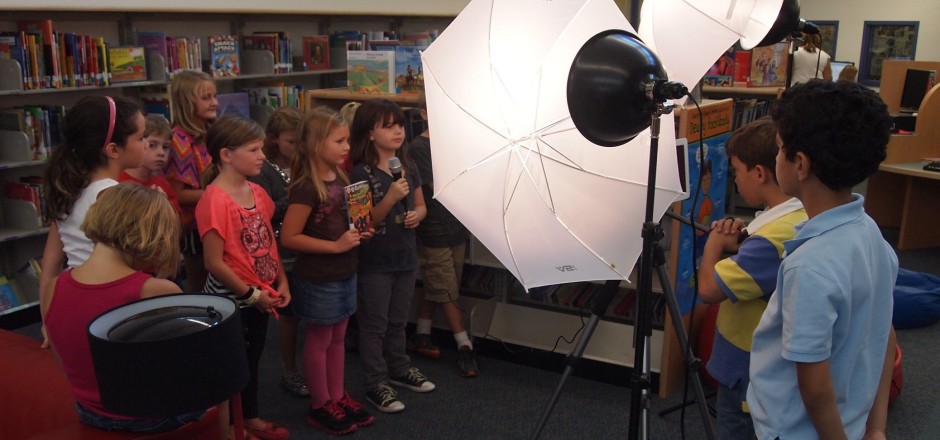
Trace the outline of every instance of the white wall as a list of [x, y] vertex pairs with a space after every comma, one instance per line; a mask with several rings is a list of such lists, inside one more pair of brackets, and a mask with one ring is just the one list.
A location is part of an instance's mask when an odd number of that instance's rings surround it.
[[940, 61], [940, 6], [936, 0], [801, 0], [801, 16], [809, 21], [818, 20], [837, 20], [839, 24], [836, 51], [836, 59], [849, 61], [860, 62], [861, 46], [864, 21], [920, 21], [915, 55], [915, 59], [921, 61]]

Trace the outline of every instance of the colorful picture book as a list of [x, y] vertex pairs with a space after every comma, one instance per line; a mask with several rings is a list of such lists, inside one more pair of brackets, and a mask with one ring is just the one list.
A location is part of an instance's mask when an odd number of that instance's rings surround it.
[[344, 195], [346, 203], [350, 229], [354, 228], [362, 232], [366, 232], [371, 222], [371, 212], [373, 207], [371, 189], [368, 181], [360, 181], [349, 185], [344, 188]]
[[395, 52], [389, 51], [347, 51], [347, 79], [348, 89], [351, 93], [372, 94], [395, 94]]
[[19, 306], [21, 303], [12, 286], [5, 276], [0, 276], [0, 312]]
[[398, 93], [408, 95], [415, 95], [420, 94], [424, 87], [424, 81], [422, 64], [421, 59], [421, 52], [427, 48], [426, 46], [395, 46], [395, 59], [396, 91]]
[[786, 75], [788, 63], [788, 42], [781, 42], [770, 46], [762, 47], [756, 47], [752, 49], [750, 75], [751, 85], [757, 87], [782, 87], [786, 85]]
[[325, 70], [330, 68], [330, 44], [328, 35], [302, 35], [303, 55], [306, 70], [310, 71], [321, 70]]
[[239, 43], [237, 35], [213, 35], [208, 37], [208, 45], [210, 56], [209, 69], [213, 77], [233, 77], [239, 75], [240, 70], [239, 61]]
[[735, 58], [735, 52], [734, 47], [731, 47], [719, 57], [706, 73], [703, 79], [706, 85], [717, 86], [725, 86], [729, 87], [733, 85], [734, 80]]
[[111, 82], [117, 83], [120, 82], [143, 81], [147, 81], [147, 73], [144, 47], [140, 46], [121, 46], [119, 47], [108, 47], [108, 53], [109, 69], [111, 76]]

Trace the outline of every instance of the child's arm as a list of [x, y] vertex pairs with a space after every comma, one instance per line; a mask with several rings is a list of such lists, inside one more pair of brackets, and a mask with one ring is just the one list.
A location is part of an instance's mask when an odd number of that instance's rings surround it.
[[878, 389], [872, 408], [869, 413], [866, 425], [866, 433], [862, 440], [882, 440], [886, 439], [887, 414], [891, 382], [893, 378], [893, 370], [896, 353], [896, 349], [897, 343], [895, 330], [893, 325], [890, 330], [885, 359]]
[[203, 193], [203, 189], [198, 189], [189, 187], [182, 182], [175, 179], [168, 179], [170, 182], [177, 197], [179, 204], [183, 206], [195, 206], [198, 202]]
[[316, 238], [303, 233], [303, 228], [313, 208], [309, 205], [293, 203], [289, 205], [282, 225], [281, 236], [281, 243], [285, 248], [299, 252], [325, 254], [336, 254], [345, 252], [359, 245], [361, 236], [358, 231], [354, 228], [347, 231], [335, 241]]
[[287, 306], [291, 300], [291, 294], [285, 269], [282, 261], [278, 261], [277, 291], [281, 303], [277, 306], [282, 308]]
[[417, 191], [414, 192], [414, 205], [411, 210], [405, 214], [404, 223], [404, 227], [410, 229], [416, 228], [426, 216], [427, 212], [426, 204], [424, 199], [423, 190], [419, 187]]
[[810, 363], [796, 363], [798, 385], [802, 400], [821, 440], [842, 439], [848, 440], [836, 402], [835, 392], [832, 380], [829, 359], [820, 362]]
[[698, 273], [697, 284], [700, 298], [705, 303], [711, 304], [723, 301], [726, 297], [715, 279], [715, 267], [725, 252], [736, 252], [739, 248], [738, 238], [744, 223], [739, 219], [725, 219], [712, 222], [712, 228], [704, 248]]
[[[56, 279], [62, 271], [66, 257], [64, 251], [64, 246], [59, 235], [56, 222], [51, 222], [40, 264], [41, 270], [39, 277], [39, 293], [41, 318], [43, 322], [51, 302]], [[44, 323], [41, 329], [43, 339], [41, 346], [43, 348], [49, 348], [50, 344], [48, 339], [45, 334]]]
[[[238, 276], [223, 260], [224, 250], [224, 240], [214, 228], [205, 233], [202, 238], [204, 254], [204, 263], [207, 271], [233, 293], [231, 295], [237, 297], [241, 297], [244, 292], [249, 292], [249, 285]], [[265, 311], [280, 304], [281, 298], [273, 298], [268, 294], [262, 293], [254, 306]]]

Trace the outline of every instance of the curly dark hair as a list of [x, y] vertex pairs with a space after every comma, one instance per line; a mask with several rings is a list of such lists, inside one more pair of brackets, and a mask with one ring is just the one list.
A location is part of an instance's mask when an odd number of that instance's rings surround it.
[[783, 144], [782, 148], [787, 159], [792, 161], [798, 152], [802, 152], [810, 159], [812, 171], [822, 183], [832, 190], [839, 190], [851, 187], [861, 182], [876, 171], [886, 156], [886, 147], [889, 140], [892, 121], [885, 104], [877, 93], [857, 83], [846, 81], [833, 82], [820, 79], [814, 79], [785, 90], [771, 111], [771, 115]]

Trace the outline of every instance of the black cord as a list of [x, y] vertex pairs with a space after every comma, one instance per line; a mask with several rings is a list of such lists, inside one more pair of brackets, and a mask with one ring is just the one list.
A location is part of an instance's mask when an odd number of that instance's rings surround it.
[[[692, 305], [689, 316], [688, 346], [684, 348], [689, 351], [683, 354], [685, 359], [689, 359], [692, 349], [694, 330], [694, 318], [698, 297], [698, 270], [696, 254], [698, 247], [697, 231], [690, 226], [692, 235], [692, 251], [690, 255], [693, 273], [689, 285], [694, 285], [693, 292]], [[699, 144], [696, 154], [700, 164], [705, 165], [704, 140], [704, 120], [703, 113], [699, 104], [691, 94], [686, 94], [698, 110], [699, 124]], [[682, 403], [680, 411], [680, 434], [682, 439], [686, 439], [685, 428], [685, 418], [689, 392], [689, 379], [691, 372], [686, 364]], [[701, 194], [704, 173], [704, 169], [700, 169], [695, 191], [691, 199], [691, 205], [689, 214], [690, 220], [696, 211], [698, 198]], [[678, 316], [681, 323], [682, 317]]]

